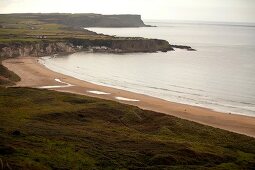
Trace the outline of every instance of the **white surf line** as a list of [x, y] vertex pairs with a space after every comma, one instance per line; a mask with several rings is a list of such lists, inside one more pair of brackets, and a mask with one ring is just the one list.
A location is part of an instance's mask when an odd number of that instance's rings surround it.
[[[137, 102], [141, 100], [126, 98], [118, 96], [114, 98], [121, 101], [124, 101]], [[109, 95], [112, 93], [109, 93], [101, 91], [91, 90], [89, 90], [86, 92], [100, 95]]]
[[115, 97], [115, 99], [122, 101], [127, 101], [136, 102], [141, 101], [136, 99], [132, 99], [121, 97], [117, 96], [119, 97]]
[[86, 92], [100, 95], [108, 95], [112, 93], [103, 92], [101, 91], [89, 90]]
[[69, 87], [74, 86], [74, 85], [64, 82], [59, 79], [55, 78], [54, 80], [57, 82], [65, 84], [66, 85], [62, 85], [48, 86], [43, 86], [37, 88], [44, 89], [59, 88]]

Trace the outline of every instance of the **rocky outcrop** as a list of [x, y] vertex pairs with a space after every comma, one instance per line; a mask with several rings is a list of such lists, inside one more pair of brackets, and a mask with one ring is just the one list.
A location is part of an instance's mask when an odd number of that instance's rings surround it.
[[171, 43], [171, 46], [174, 50], [174, 48], [181, 49], [189, 51], [196, 51], [196, 50], [189, 46], [179, 45], [172, 45]]
[[5, 58], [11, 57], [26, 56], [32, 56], [37, 57], [50, 55], [58, 53], [72, 53], [77, 51], [77, 49], [73, 47], [71, 43], [57, 42], [52, 43], [50, 42], [42, 42], [38, 43], [21, 43], [1, 44], [0, 47], [0, 57]]
[[80, 46], [84, 49], [86, 49], [96, 47], [103, 47], [104, 51], [107, 52], [129, 53], [134, 52], [155, 52], [160, 51], [164, 52], [173, 50], [173, 49], [170, 44], [166, 41], [165, 40], [153, 39], [133, 38], [126, 39], [116, 38], [118, 39], [108, 40], [84, 40], [74, 39], [68, 40], [75, 46]]
[[126, 53], [135, 52], [155, 52], [160, 51], [164, 52], [174, 50], [168, 42], [164, 40], [150, 39], [129, 39], [131, 40], [125, 39], [94, 40], [74, 39], [67, 39], [62, 42], [40, 42], [20, 43], [0, 44], [0, 57], [5, 58], [11, 57], [26, 56], [33, 56], [37, 57], [50, 55], [62, 53], [72, 53], [80, 51], [89, 51], [92, 49], [100, 49], [93, 52], [101, 52]]
[[164, 40], [152, 39], [145, 39], [141, 40], [125, 40], [113, 41], [111, 45], [111, 48], [114, 49], [120, 49], [124, 52], [154, 52], [161, 51], [163, 52], [172, 51], [173, 49], [168, 42]]

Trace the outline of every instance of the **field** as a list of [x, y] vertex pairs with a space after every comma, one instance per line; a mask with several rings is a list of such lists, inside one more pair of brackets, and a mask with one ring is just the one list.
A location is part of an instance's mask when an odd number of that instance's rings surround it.
[[[58, 23], [58, 18], [54, 18], [48, 19], [43, 19], [43, 16], [33, 16], [29, 17], [26, 15], [6, 15], [0, 14], [0, 43], [6, 43], [29, 42], [52, 41], [61, 41], [66, 39], [97, 40], [123, 40], [128, 39], [123, 37], [117, 37], [99, 34], [87, 30], [80, 27], [74, 26], [67, 24], [62, 24]], [[140, 38], [131, 38], [134, 39], [142, 39]], [[54, 16], [57, 17], [59, 16]]]
[[60, 39], [67, 38], [75, 38], [88, 39], [105, 38], [108, 36], [100, 36], [92, 32], [86, 30], [70, 28], [66, 26], [58, 24], [48, 23], [43, 22], [36, 19], [31, 19], [11, 17], [3, 15], [0, 15], [0, 43], [19, 42], [36, 42], [44, 40], [51, 41], [62, 40]]
[[255, 139], [241, 135], [233, 133], [158, 113], [150, 111], [142, 110], [136, 107], [99, 99], [76, 95], [45, 90], [41, 90], [28, 88], [9, 88], [1, 87], [0, 92], [0, 158], [2, 166], [14, 169], [102, 169], [149, 169], [160, 169], [164, 168], [179, 169], [252, 169], [255, 165]]

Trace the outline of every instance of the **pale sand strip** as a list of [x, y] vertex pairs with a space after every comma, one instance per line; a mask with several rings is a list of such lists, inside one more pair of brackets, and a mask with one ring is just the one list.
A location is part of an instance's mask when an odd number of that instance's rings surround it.
[[[16, 85], [19, 86], [36, 87], [53, 85], [54, 86], [64, 85], [63, 84], [54, 80], [57, 78], [64, 82], [74, 85], [74, 86], [62, 88], [58, 88], [54, 89], [54, 90], [79, 94], [106, 99], [112, 100], [127, 104], [131, 104], [139, 107], [143, 109], [151, 110], [171, 115], [203, 124], [223, 129], [230, 131], [248, 135], [249, 136], [255, 137], [255, 117], [244, 116], [217, 112], [209, 109], [198, 107], [182, 104], [171, 102], [157, 98], [135, 93], [108, 87], [97, 85], [83, 81], [77, 79], [72, 77], [57, 73], [48, 69], [42, 65], [38, 63], [36, 58], [28, 57], [24, 57], [20, 58], [10, 59], [3, 61], [3, 65], [7, 67], [11, 70], [18, 74], [22, 80]], [[122, 100], [118, 100], [114, 97], [121, 96], [124, 98], [139, 100], [138, 102], [133, 102]], [[110, 94], [106, 95], [102, 95], [94, 94], [87, 91], [101, 91]]]
[[53, 79], [57, 82], [58, 82], [66, 85], [60, 85], [46, 86], [41, 86], [36, 88], [45, 89], [62, 88], [74, 86], [70, 84], [62, 81], [59, 79], [55, 79], [57, 78]]
[[120, 96], [114, 98], [121, 101], [127, 101], [134, 102], [138, 102], [140, 100], [135, 99], [131, 99], [123, 97], [118, 97]]
[[109, 95], [111, 93], [108, 93], [100, 91], [92, 90], [88, 90], [87, 92], [89, 93], [101, 95]]

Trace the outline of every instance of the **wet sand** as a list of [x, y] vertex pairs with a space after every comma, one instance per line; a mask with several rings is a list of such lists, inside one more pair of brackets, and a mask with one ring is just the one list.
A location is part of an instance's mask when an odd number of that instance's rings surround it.
[[64, 92], [79, 94], [88, 96], [117, 101], [123, 103], [137, 106], [143, 109], [151, 110], [171, 115], [203, 124], [207, 125], [250, 136], [255, 137], [255, 117], [246, 116], [227, 113], [223, 113], [204, 108], [182, 104], [171, 102], [161, 99], [141, 94], [139, 94], [123, 90], [103, 86], [94, 84], [84, 81], [52, 71], [48, 69], [44, 66], [38, 63], [38, 58], [28, 57], [19, 57], [21, 58], [9, 59], [3, 61], [3, 65], [20, 76], [21, 77], [21, 81], [17, 83], [17, 86], [26, 87], [32, 87], [37, 88], [51, 86], [48, 89]]

